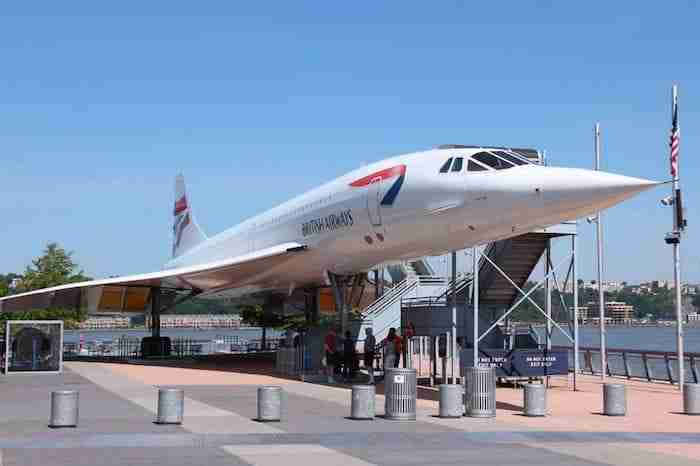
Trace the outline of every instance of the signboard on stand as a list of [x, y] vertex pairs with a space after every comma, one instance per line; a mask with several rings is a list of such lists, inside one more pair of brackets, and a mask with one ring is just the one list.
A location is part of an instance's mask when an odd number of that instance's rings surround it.
[[[569, 370], [568, 350], [513, 349], [515, 350], [489, 349], [480, 349], [478, 365], [482, 367], [496, 367], [496, 377], [539, 377], [553, 375], [567, 375]], [[472, 349], [462, 351], [461, 357], [467, 367], [473, 366]]]

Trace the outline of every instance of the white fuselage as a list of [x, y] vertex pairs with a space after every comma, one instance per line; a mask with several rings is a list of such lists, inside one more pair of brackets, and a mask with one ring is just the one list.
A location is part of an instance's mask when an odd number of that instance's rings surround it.
[[[265, 282], [264, 290], [323, 283], [327, 271], [340, 274], [360, 273], [383, 263], [438, 254], [525, 233], [529, 231], [591, 214], [615, 204], [654, 184], [649, 181], [587, 170], [546, 167], [534, 164], [519, 165], [500, 170], [491, 170], [482, 165], [481, 171], [468, 171], [467, 163], [474, 154], [494, 149], [482, 148], [435, 149], [396, 157], [362, 167], [269, 210], [207, 240], [166, 264], [166, 269], [224, 259], [288, 242], [295, 242], [308, 246], [308, 252], [291, 261], [251, 278], [251, 282]], [[464, 158], [461, 170], [440, 172], [449, 158]]]

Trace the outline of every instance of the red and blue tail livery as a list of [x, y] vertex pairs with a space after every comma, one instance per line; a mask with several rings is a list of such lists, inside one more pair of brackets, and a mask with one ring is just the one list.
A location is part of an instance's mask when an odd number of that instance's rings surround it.
[[396, 178], [392, 185], [386, 192], [380, 204], [385, 207], [393, 205], [405, 180], [406, 172], [406, 165], [402, 164], [378, 171], [350, 183], [350, 186], [355, 187], [363, 187], [368, 186], [373, 183], [380, 182]]

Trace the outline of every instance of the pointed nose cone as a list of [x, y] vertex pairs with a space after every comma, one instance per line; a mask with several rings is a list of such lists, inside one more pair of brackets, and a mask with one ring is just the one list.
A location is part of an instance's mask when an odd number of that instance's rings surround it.
[[632, 197], [641, 192], [662, 184], [655, 181], [625, 176], [599, 171], [579, 169], [553, 168], [545, 168], [547, 173], [542, 182], [543, 199], [547, 207], [561, 211], [570, 211], [572, 219], [590, 214], [611, 207]]

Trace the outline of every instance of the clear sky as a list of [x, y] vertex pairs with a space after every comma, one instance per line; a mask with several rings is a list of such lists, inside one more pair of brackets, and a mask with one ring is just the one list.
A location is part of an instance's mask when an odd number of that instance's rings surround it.
[[[545, 149], [553, 165], [591, 167], [594, 122], [600, 121], [603, 131], [603, 167], [610, 171], [660, 180], [667, 180], [670, 84], [679, 82], [681, 95], [681, 171], [690, 227], [683, 245], [684, 279], [700, 282], [700, 254], [696, 246], [700, 221], [696, 207], [700, 194], [697, 183], [700, 111], [699, 11], [693, 2], [171, 2], [77, 2], [8, 2], [0, 19], [0, 177], [2, 218], [0, 272], [20, 271], [52, 240], [75, 252], [75, 259], [94, 277], [156, 270], [169, 258], [173, 176], [183, 171], [199, 222], [210, 235], [369, 161], [445, 143], [509, 145]], [[671, 212], [658, 203], [668, 188], [642, 195], [605, 214], [607, 278], [632, 281], [672, 277], [671, 253], [662, 240], [671, 223]], [[595, 278], [593, 226], [581, 224], [581, 274], [586, 279]]]

